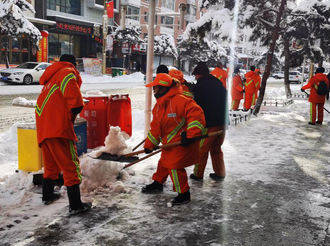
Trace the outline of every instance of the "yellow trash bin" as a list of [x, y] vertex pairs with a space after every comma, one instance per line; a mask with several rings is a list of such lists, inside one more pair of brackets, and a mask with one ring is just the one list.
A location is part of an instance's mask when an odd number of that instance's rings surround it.
[[35, 172], [41, 170], [42, 166], [42, 157], [41, 150], [38, 145], [37, 140], [37, 135], [36, 130], [35, 123], [30, 123], [28, 124], [20, 124], [17, 128], [18, 150], [18, 169], [23, 171], [30, 172]]

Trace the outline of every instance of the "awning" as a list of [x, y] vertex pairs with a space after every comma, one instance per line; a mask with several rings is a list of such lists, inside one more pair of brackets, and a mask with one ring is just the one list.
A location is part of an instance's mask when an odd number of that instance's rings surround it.
[[27, 17], [28, 20], [34, 23], [42, 24], [44, 25], [48, 25], [53, 26], [51, 25], [56, 25], [56, 22], [54, 21], [48, 20], [37, 18], [31, 17]]

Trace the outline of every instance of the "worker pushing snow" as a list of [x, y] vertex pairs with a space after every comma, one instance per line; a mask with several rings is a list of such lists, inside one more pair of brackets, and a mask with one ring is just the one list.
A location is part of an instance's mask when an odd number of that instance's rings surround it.
[[173, 183], [173, 190], [178, 192], [178, 196], [173, 199], [171, 205], [179, 205], [190, 202], [190, 192], [185, 167], [196, 164], [199, 159], [199, 141], [193, 141], [192, 138], [200, 136], [204, 133], [205, 120], [203, 110], [197, 105], [193, 99], [187, 97], [182, 94], [182, 88], [177, 81], [167, 74], [163, 73], [159, 73], [153, 82], [146, 85], [146, 87], [153, 87], [153, 92], [157, 102], [153, 109], [153, 119], [151, 123], [151, 127], [144, 145], [145, 153], [151, 153], [160, 143], [165, 144], [181, 141], [181, 145], [163, 149], [160, 159], [158, 163], [157, 169], [152, 178], [154, 182], [142, 188], [142, 193], [152, 194], [163, 192], [163, 185], [169, 175]]

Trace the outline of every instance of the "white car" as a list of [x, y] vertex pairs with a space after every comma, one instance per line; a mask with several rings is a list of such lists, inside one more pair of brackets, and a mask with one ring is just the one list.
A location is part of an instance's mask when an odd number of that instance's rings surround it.
[[283, 79], [284, 77], [284, 72], [275, 72], [272, 74], [272, 78], [273, 77], [276, 79]]
[[300, 72], [296, 71], [293, 71], [289, 72], [289, 82], [292, 83], [298, 83], [298, 84], [302, 83], [303, 79], [302, 81], [302, 74]]
[[36, 62], [27, 62], [15, 67], [1, 70], [0, 73], [0, 79], [5, 82], [14, 83], [18, 83], [31, 84], [35, 82], [39, 82], [39, 80], [41, 76], [47, 67], [51, 65], [50, 63], [40, 62], [42, 63]]

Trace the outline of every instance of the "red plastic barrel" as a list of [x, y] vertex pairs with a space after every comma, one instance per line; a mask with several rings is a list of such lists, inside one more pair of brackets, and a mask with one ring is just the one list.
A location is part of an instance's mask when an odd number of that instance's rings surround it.
[[131, 101], [128, 94], [123, 94], [125, 95], [111, 95], [110, 97], [108, 111], [108, 125], [113, 126], [118, 126], [129, 135], [131, 136], [132, 134], [132, 120], [131, 105]]
[[104, 145], [104, 140], [107, 135], [109, 130], [108, 117], [107, 118], [108, 113], [109, 99], [108, 97], [86, 97], [85, 99], [89, 100], [89, 101], [80, 114], [80, 117], [87, 119], [87, 148], [92, 149]]

